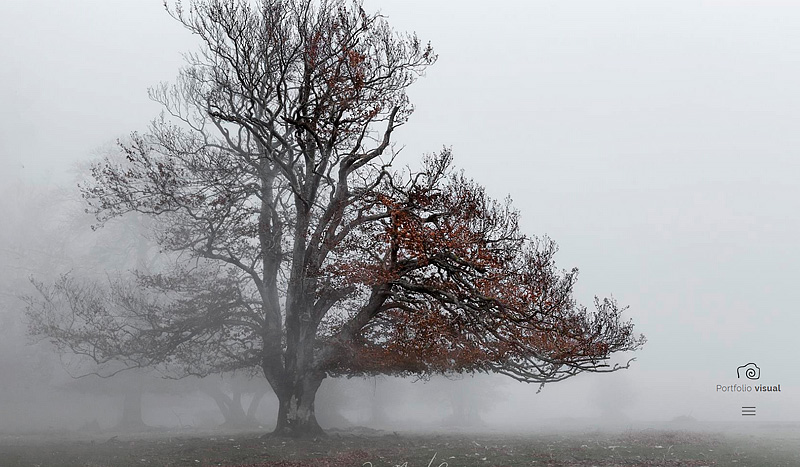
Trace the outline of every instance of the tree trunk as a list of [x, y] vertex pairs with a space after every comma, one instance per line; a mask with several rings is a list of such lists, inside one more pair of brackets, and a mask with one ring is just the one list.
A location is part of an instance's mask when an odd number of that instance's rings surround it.
[[125, 391], [124, 395], [122, 413], [121, 419], [116, 428], [123, 431], [139, 431], [147, 428], [142, 417], [142, 389], [137, 385], [133, 385]]
[[259, 389], [254, 393], [247, 410], [247, 419], [257, 423], [256, 414], [261, 401], [268, 392], [264, 389]]
[[316, 420], [314, 403], [317, 391], [325, 375], [304, 374], [293, 384], [289, 383], [279, 390], [275, 391], [279, 401], [279, 407], [277, 423], [273, 435], [292, 437], [310, 437], [323, 436], [324, 432]]
[[242, 405], [242, 393], [238, 388], [234, 388], [230, 404], [229, 420], [226, 421], [226, 425], [234, 427], [241, 427], [250, 425]]
[[254, 417], [250, 417], [243, 409], [241, 398], [241, 391], [234, 390], [233, 397], [229, 396], [218, 386], [205, 387], [204, 392], [213, 398], [219, 409], [225, 421], [222, 426], [230, 428], [243, 428], [256, 426], [257, 424]]

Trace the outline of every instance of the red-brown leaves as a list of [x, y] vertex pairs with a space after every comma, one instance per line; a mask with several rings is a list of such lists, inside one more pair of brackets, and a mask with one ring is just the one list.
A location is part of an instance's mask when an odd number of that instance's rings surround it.
[[338, 343], [341, 360], [327, 370], [334, 372], [429, 374], [502, 369], [525, 380], [538, 381], [542, 378], [553, 378], [562, 366], [568, 371], [595, 368], [614, 351], [635, 349], [642, 342], [632, 338], [631, 324], [619, 322], [620, 311], [612, 301], [605, 301], [594, 314], [575, 304], [571, 294], [577, 271], [563, 272], [554, 267], [555, 244], [548, 240], [529, 240], [519, 232], [516, 212], [507, 200], [503, 204], [488, 197], [482, 187], [460, 175], [448, 172], [449, 152], [426, 163], [427, 171], [403, 187], [377, 194], [376, 199], [388, 217], [382, 231], [374, 233], [371, 248], [380, 250], [379, 261], [352, 263], [335, 268], [351, 282], [374, 287], [384, 282], [392, 285], [392, 296], [353, 340]]

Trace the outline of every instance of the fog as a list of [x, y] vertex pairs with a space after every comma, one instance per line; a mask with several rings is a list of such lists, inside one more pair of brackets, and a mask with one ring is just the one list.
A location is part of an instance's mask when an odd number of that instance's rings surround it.
[[[433, 45], [440, 60], [408, 91], [416, 112], [392, 137], [403, 148], [397, 163], [415, 165], [422, 155], [452, 146], [456, 164], [498, 198], [510, 195], [520, 213], [525, 233], [548, 236], [559, 244], [559, 267], [581, 269], [575, 296], [587, 305], [596, 297], [614, 296], [649, 342], [634, 354], [615, 357], [621, 363], [634, 356], [630, 369], [609, 374], [584, 374], [540, 388], [504, 377], [482, 375], [424, 381], [386, 377], [326, 380], [317, 401], [322, 427], [361, 426], [387, 430], [499, 430], [686, 425], [743, 428], [800, 421], [800, 372], [795, 368], [800, 245], [799, 131], [800, 107], [800, 6], [791, 2], [707, 1], [450, 2], [365, 0], [365, 8], [384, 12], [395, 29], [413, 31]], [[147, 369], [115, 378], [74, 378], [83, 363], [27, 336], [22, 296], [35, 293], [28, 277], [50, 282], [69, 270], [99, 275], [136, 266], [136, 252], [115, 239], [115, 226], [93, 233], [75, 187], [87, 164], [134, 130], [144, 130], [161, 108], [147, 98], [147, 87], [172, 80], [196, 41], [164, 12], [160, 0], [62, 1], [0, 2], [0, 194], [0, 431], [107, 429], [121, 424], [124, 392], [141, 384], [141, 418], [148, 426], [214, 428], [227, 421], [213, 394], [239, 397], [246, 412], [258, 387], [269, 388], [263, 377], [242, 375], [170, 381]], [[266, 431], [274, 427], [277, 401], [270, 390], [253, 410], [254, 425]], [[781, 392], [741, 394], [717, 388], [739, 384], [780, 385]], [[758, 381], [737, 377], [737, 368], [752, 362], [761, 369]], [[742, 406], [757, 406], [757, 417], [742, 417]]]

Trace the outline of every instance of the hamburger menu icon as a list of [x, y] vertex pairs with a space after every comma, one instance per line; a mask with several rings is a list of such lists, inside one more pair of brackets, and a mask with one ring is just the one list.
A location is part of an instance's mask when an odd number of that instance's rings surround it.
[[737, 367], [737, 377], [740, 378], [745, 377], [751, 380], [756, 380], [760, 378], [760, 368], [754, 363], [748, 363], [748, 364]]

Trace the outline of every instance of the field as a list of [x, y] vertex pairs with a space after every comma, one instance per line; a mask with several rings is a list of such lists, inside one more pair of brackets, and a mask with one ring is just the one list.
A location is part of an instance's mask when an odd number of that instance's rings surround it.
[[0, 466], [79, 466], [83, 467], [118, 466], [206, 466], [315, 467], [416, 467], [607, 466], [800, 466], [800, 430], [777, 427], [749, 433], [726, 431], [706, 432], [672, 429], [646, 429], [626, 430], [610, 433], [589, 430], [556, 433], [502, 434], [465, 434], [387, 432], [361, 428], [329, 432], [328, 436], [314, 440], [293, 440], [265, 437], [258, 433], [234, 432], [210, 434], [182, 434], [166, 432], [90, 437], [73, 433], [58, 433], [0, 436]]

